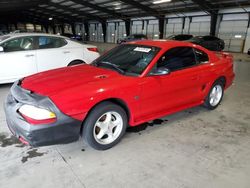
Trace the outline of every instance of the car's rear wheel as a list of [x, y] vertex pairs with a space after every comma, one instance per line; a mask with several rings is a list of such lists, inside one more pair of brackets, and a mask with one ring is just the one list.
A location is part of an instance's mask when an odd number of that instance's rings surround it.
[[222, 100], [224, 93], [224, 83], [220, 80], [219, 80], [215, 82], [211, 88], [209, 93], [205, 100], [205, 104], [204, 102], [205, 107], [211, 110], [212, 110], [218, 107], [218, 106]]
[[123, 108], [110, 102], [103, 102], [95, 107], [90, 113], [84, 123], [83, 132], [83, 137], [87, 144], [94, 148], [98, 150], [105, 150], [110, 148], [117, 144], [121, 139], [124, 134], [128, 124], [127, 115]]
[[84, 64], [84, 62], [80, 60], [75, 60], [71, 62], [67, 65], [69, 66], [72, 66], [80, 64]]

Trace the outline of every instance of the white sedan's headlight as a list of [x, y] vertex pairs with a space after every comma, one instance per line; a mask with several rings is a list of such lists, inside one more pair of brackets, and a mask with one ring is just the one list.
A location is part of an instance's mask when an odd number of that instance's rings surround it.
[[19, 112], [23, 115], [27, 117], [31, 118], [35, 120], [41, 120], [52, 119], [56, 118], [56, 114], [48, 110], [36, 107], [31, 105], [26, 105], [26, 104], [24, 105], [19, 108]]

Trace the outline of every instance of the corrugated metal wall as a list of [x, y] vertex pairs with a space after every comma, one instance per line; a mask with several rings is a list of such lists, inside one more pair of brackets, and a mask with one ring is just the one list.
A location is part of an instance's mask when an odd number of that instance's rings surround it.
[[189, 33], [196, 36], [205, 35], [209, 35], [210, 31], [210, 27], [211, 17], [209, 16], [203, 16], [199, 17], [193, 17], [191, 22], [190, 25]]
[[182, 34], [183, 32], [183, 19], [181, 18], [171, 18], [173, 19], [168, 19], [168, 21], [165, 28], [165, 36], [167, 37], [171, 35], [178, 34]]
[[226, 51], [237, 52], [242, 52], [244, 48], [244, 43], [247, 35], [248, 19], [248, 14], [231, 14], [227, 15], [223, 15], [222, 21], [221, 21], [219, 29], [219, 33], [218, 36], [224, 40], [226, 45], [225, 48]]

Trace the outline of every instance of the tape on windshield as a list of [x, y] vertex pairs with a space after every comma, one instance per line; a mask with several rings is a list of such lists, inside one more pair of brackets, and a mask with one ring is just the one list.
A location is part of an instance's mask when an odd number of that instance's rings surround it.
[[151, 48], [137, 47], [133, 50], [139, 52], [149, 53], [151, 50]]

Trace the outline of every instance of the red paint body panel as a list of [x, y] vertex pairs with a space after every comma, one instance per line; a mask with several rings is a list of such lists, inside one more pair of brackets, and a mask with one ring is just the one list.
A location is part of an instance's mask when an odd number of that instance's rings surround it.
[[[132, 126], [182, 110], [191, 107], [202, 104], [210, 89], [215, 80], [222, 76], [226, 78], [226, 89], [232, 84], [234, 78], [232, 58], [229, 54], [222, 53], [216, 54], [201, 47], [190, 43], [174, 41], [139, 41], [129, 43], [141, 45], [154, 46], [161, 48], [160, 52], [156, 56], [142, 74], [138, 77], [125, 76], [111, 70], [96, 67], [89, 65], [81, 65], [53, 70], [41, 73], [25, 78], [22, 83], [22, 87], [42, 95], [48, 96], [62, 112], [78, 120], [84, 120], [90, 110], [97, 104], [105, 100], [114, 99], [118, 99], [126, 105], [130, 112], [130, 116], [129, 124]], [[168, 75], [160, 76], [148, 76], [148, 74], [160, 57], [169, 49], [177, 46], [187, 46], [199, 49], [207, 53], [209, 57], [209, 63], [200, 65], [185, 69], [173, 72]]]

